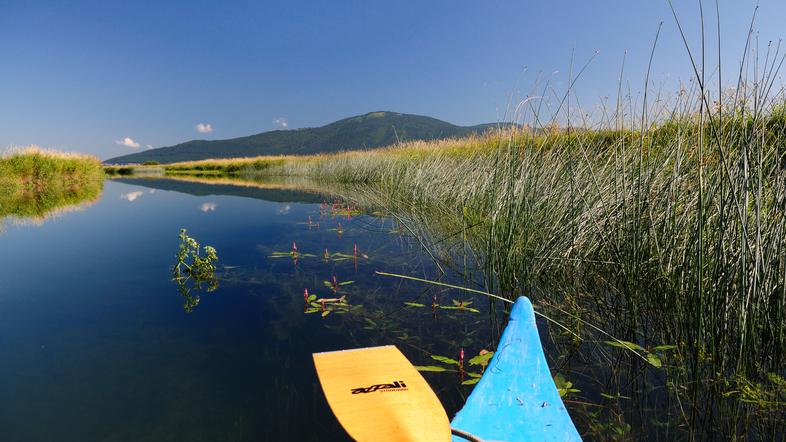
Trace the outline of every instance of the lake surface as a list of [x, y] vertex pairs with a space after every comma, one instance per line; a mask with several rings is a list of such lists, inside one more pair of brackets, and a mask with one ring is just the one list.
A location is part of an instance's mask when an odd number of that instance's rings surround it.
[[[374, 274], [383, 271], [432, 278], [437, 271], [418, 243], [387, 217], [336, 212], [323, 195], [295, 191], [192, 183], [158, 179], [106, 181], [101, 201], [41, 221], [6, 220], [0, 234], [0, 441], [262, 440], [347, 440], [322, 395], [311, 358], [313, 352], [395, 343], [415, 365], [440, 365], [429, 356], [435, 354], [456, 358], [463, 346], [469, 357], [494, 346], [500, 328], [484, 299], [473, 300], [478, 311], [445, 310], [433, 315], [431, 307], [407, 307], [405, 301], [431, 305], [434, 295], [443, 306], [471, 296]], [[200, 302], [189, 314], [171, 274], [182, 228], [201, 243], [218, 249], [217, 290], [199, 294]], [[355, 281], [340, 288], [353, 307], [352, 313], [304, 313], [303, 291], [332, 298], [334, 292], [323, 284], [335, 277], [338, 282]], [[452, 417], [473, 387], [463, 385], [454, 373], [424, 373]], [[290, 251], [295, 241], [299, 252], [316, 255], [296, 260], [272, 255]], [[332, 258], [322, 259], [325, 248]], [[337, 252], [354, 258], [334, 257]]]

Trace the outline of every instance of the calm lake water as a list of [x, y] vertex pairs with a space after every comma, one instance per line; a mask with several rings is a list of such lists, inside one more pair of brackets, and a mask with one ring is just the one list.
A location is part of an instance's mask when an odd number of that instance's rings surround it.
[[[404, 301], [430, 305], [435, 294], [442, 305], [472, 297], [374, 274], [377, 270], [430, 278], [437, 272], [415, 239], [409, 238], [389, 219], [372, 215], [332, 216], [323, 196], [302, 192], [187, 183], [160, 179], [107, 181], [100, 202], [39, 222], [6, 221], [0, 233], [0, 441], [94, 441], [343, 440], [347, 438], [330, 411], [320, 389], [311, 358], [313, 352], [395, 343], [415, 364], [436, 365], [431, 353], [456, 358], [462, 345], [470, 356], [494, 345], [499, 329], [485, 299], [473, 300], [480, 312], [440, 310], [434, 318], [430, 307], [405, 307]], [[218, 249], [218, 290], [200, 294], [201, 302], [191, 313], [186, 312], [171, 273], [181, 227], [200, 242]], [[348, 314], [304, 314], [303, 288], [321, 296], [334, 296], [323, 282], [335, 276], [338, 282], [356, 281], [341, 287], [356, 310]], [[454, 373], [424, 373], [452, 417], [473, 387], [462, 386]], [[317, 255], [297, 260], [270, 257], [275, 252], [288, 252], [296, 241], [299, 252]], [[359, 259], [322, 260], [322, 252], [352, 254], [357, 243]]]

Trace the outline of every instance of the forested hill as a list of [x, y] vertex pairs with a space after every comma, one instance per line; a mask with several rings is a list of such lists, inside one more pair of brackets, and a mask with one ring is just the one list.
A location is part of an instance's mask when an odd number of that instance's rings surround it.
[[459, 126], [430, 117], [392, 112], [374, 112], [363, 115], [343, 119], [321, 127], [286, 130], [276, 130], [243, 137], [223, 140], [194, 140], [171, 146], [152, 149], [104, 160], [108, 164], [141, 163], [147, 161], [166, 163], [213, 158], [225, 158], [288, 154], [299, 155], [333, 152], [344, 150], [368, 149], [391, 145], [400, 140], [429, 140], [465, 136], [472, 133], [480, 133], [498, 125], [493, 123], [474, 126]]

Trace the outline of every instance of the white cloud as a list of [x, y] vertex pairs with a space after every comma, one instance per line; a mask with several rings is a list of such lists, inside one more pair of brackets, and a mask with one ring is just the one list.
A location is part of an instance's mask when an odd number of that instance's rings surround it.
[[147, 149], [152, 149], [153, 147], [152, 145], [148, 144], [146, 145]]
[[116, 140], [116, 144], [127, 147], [132, 148], [139, 148], [141, 144], [137, 142], [130, 137], [126, 137], [121, 140]]
[[121, 194], [121, 199], [124, 199], [130, 202], [132, 202], [139, 198], [143, 193], [142, 191], [135, 191], [133, 192]]
[[205, 202], [207, 203], [203, 203], [200, 207], [201, 212], [206, 212], [215, 211], [215, 210], [217, 206], [215, 203], [209, 202]]
[[278, 117], [278, 118], [273, 119], [273, 123], [283, 128], [288, 128], [288, 122], [286, 118], [282, 117]]
[[196, 131], [200, 133], [211, 133], [213, 130], [212, 124], [208, 123], [198, 123], [195, 127]]

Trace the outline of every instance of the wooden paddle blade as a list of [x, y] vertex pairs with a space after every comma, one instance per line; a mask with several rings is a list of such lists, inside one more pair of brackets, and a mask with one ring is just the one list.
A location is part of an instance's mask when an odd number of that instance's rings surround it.
[[417, 370], [394, 345], [321, 353], [315, 353], [313, 357], [320, 382], [330, 407], [347, 433], [356, 441], [450, 441], [451, 435], [449, 420], [438, 398]]

